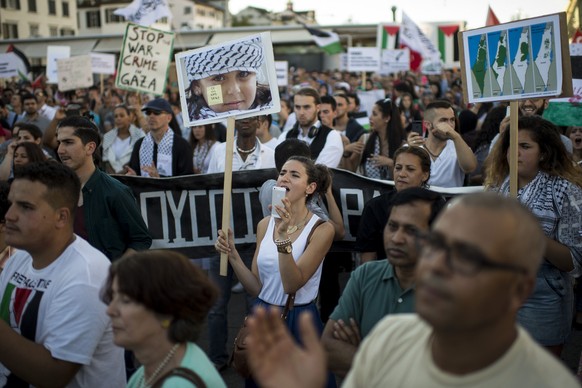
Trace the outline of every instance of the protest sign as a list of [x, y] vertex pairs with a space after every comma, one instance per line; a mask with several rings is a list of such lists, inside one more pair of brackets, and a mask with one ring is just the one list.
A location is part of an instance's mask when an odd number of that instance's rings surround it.
[[572, 95], [571, 71], [567, 42], [565, 13], [550, 15], [461, 32], [462, 36], [461, 49], [461, 63], [465, 100], [472, 103], [508, 101], [526, 98], [545, 98], [561, 95], [565, 97]]
[[381, 61], [380, 74], [385, 75], [392, 73], [397, 74], [395, 73], [404, 72], [410, 70], [410, 51], [407, 49], [382, 49]]
[[175, 58], [184, 121], [184, 125], [189, 126], [218, 122], [230, 117], [238, 119], [279, 112], [280, 108], [278, 85], [270, 33], [267, 32], [176, 54]]
[[91, 58], [92, 62], [92, 73], [97, 74], [115, 74], [116, 67], [115, 64], [115, 54], [90, 53]]
[[51, 83], [55, 84], [58, 83], [57, 61], [61, 59], [68, 58], [70, 57], [70, 46], [47, 46], [47, 65], [46, 67], [47, 83]]
[[277, 85], [281, 87], [287, 86], [288, 84], [288, 62], [286, 61], [275, 61], [275, 65], [277, 81]]
[[65, 58], [57, 60], [58, 82], [58, 89], [61, 91], [65, 91], [89, 87], [93, 85], [93, 77], [91, 71], [91, 57], [87, 55]]
[[377, 47], [348, 47], [348, 71], [355, 72], [375, 72], [379, 70], [380, 66], [380, 56], [379, 51]]
[[19, 72], [24, 71], [18, 58], [16, 54], [11, 52], [9, 53], [4, 53], [0, 54], [0, 78], [4, 78], [19, 77]]
[[117, 88], [153, 94], [159, 96], [164, 95], [169, 65], [173, 49], [174, 33], [163, 31], [134, 24], [128, 23], [125, 34], [118, 64], [116, 83]]

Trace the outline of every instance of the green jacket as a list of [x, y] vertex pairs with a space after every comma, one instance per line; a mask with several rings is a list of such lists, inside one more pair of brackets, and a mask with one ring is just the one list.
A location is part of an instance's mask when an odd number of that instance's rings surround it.
[[148, 229], [140, 213], [134, 197], [129, 188], [117, 180], [98, 169], [97, 168], [82, 189], [83, 201], [83, 211], [89, 243], [102, 252], [112, 261], [118, 259], [128, 249], [133, 249], [137, 251], [150, 249], [152, 241]]

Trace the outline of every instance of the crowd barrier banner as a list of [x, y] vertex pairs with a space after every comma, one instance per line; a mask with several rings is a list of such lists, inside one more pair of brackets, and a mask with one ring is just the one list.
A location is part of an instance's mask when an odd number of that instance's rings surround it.
[[[137, 201], [139, 208], [153, 239], [152, 248], [177, 250], [191, 258], [203, 258], [217, 255], [214, 246], [222, 217], [223, 174], [206, 174], [167, 178], [151, 178], [132, 176], [113, 176], [131, 188]], [[263, 170], [235, 171], [232, 176], [231, 225], [235, 235], [235, 242], [240, 252], [254, 252], [256, 241], [256, 226], [263, 217], [261, 205], [259, 201], [259, 189], [267, 179], [276, 179], [277, 173], [275, 169], [261, 169]], [[346, 233], [343, 241], [334, 242], [331, 251], [352, 251], [355, 242], [362, 212], [366, 203], [374, 197], [394, 189], [392, 182], [370, 179], [341, 169], [332, 169], [333, 177], [333, 193], [343, 218]], [[470, 192], [482, 191], [482, 187], [465, 187], [449, 189], [432, 188], [447, 197]]]
[[[114, 176], [120, 181], [130, 187], [134, 194], [143, 217], [153, 238], [152, 248], [177, 250], [191, 258], [209, 257], [216, 254], [214, 246], [222, 217], [223, 174], [208, 174], [158, 179], [130, 176]], [[258, 170], [233, 172], [231, 213], [231, 227], [234, 231], [237, 248], [241, 251], [254, 251], [256, 240], [256, 226], [263, 217], [259, 197], [259, 189], [266, 180], [276, 178], [277, 174], [275, 169]], [[378, 181], [362, 177], [347, 171], [333, 169], [333, 192], [343, 217], [346, 233], [344, 241], [334, 244], [332, 251], [350, 250], [355, 242], [361, 214], [367, 201], [381, 193], [392, 190], [392, 185]]]

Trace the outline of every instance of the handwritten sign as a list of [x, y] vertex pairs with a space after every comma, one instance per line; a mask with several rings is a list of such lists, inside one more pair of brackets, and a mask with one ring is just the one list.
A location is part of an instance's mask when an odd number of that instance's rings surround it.
[[47, 82], [55, 84], [58, 83], [57, 61], [60, 59], [69, 58], [71, 48], [68, 46], [47, 46]]
[[222, 89], [220, 85], [216, 85], [214, 86], [210, 86], [207, 88], [208, 104], [210, 106], [221, 104], [223, 103], [222, 92], [221, 88]]
[[57, 60], [58, 84], [58, 89], [61, 91], [65, 91], [89, 87], [93, 85], [93, 78], [91, 70], [91, 57], [88, 55], [74, 57], [61, 59]]
[[355, 72], [374, 72], [379, 70], [380, 64], [380, 58], [379, 51], [377, 47], [349, 47], [348, 50], [348, 70]]
[[277, 79], [277, 84], [279, 87], [283, 87], [288, 85], [288, 61], [275, 61], [275, 68]]
[[116, 80], [116, 86], [123, 89], [136, 91], [158, 95], [163, 95], [165, 88], [170, 60], [173, 47], [174, 33], [154, 29], [128, 23], [125, 34], [123, 45], [118, 64], [118, 70]]
[[97, 74], [115, 74], [116, 67], [115, 64], [115, 55], [111, 54], [94, 53], [90, 53], [91, 58], [92, 62], [92, 73]]

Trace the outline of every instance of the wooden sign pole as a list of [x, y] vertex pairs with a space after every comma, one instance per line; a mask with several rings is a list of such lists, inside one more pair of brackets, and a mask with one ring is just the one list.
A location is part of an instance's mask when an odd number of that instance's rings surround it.
[[[224, 234], [228, 239], [228, 231], [230, 226], [231, 204], [232, 176], [232, 168], [234, 144], [235, 117], [227, 117], [226, 156], [224, 176], [223, 195], [222, 220], [222, 230]], [[228, 260], [228, 255], [221, 252], [220, 259], [220, 276], [227, 276]]]
[[510, 196], [517, 197], [518, 183], [518, 102], [514, 100], [510, 102], [510, 125], [509, 129], [510, 133], [509, 161], [510, 175]]

